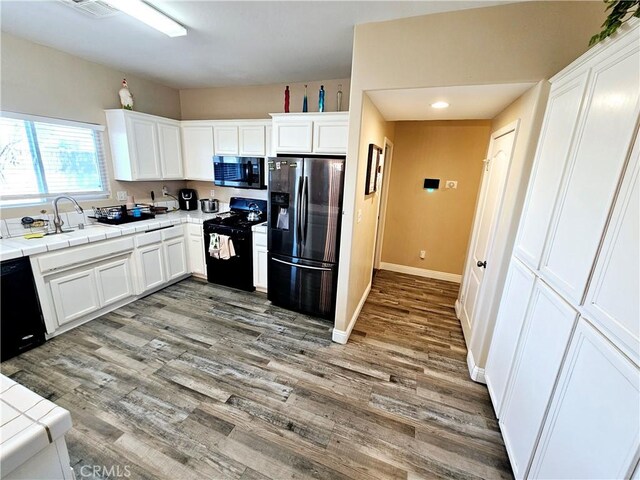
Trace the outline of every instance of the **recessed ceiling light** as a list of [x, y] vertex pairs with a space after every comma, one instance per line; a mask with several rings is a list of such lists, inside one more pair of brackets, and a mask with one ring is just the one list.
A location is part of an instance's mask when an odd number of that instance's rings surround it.
[[431, 105], [432, 108], [441, 109], [449, 107], [449, 103], [443, 101], [439, 101], [432, 104]]
[[139, 0], [105, 0], [109, 5], [133, 17], [171, 37], [183, 36], [187, 34], [187, 30], [184, 27], [146, 3]]

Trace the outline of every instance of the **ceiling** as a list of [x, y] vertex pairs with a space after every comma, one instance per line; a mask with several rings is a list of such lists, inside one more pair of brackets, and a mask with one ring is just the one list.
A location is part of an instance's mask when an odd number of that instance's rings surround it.
[[121, 70], [128, 75], [138, 75], [175, 88], [266, 84], [343, 78], [350, 77], [354, 25], [364, 23], [500, 4], [505, 1], [224, 1], [146, 0], [189, 29], [187, 36], [171, 38], [122, 13], [102, 18], [92, 17], [66, 5], [60, 0], [0, 0], [1, 26], [3, 31]]
[[[380, 112], [387, 121], [417, 120], [456, 120], [479, 119], [492, 119], [506, 107], [536, 84], [534, 83], [514, 83], [512, 84], [478, 85], [474, 86], [459, 86], [369, 91], [367, 93]], [[430, 105], [439, 101], [446, 101], [450, 106], [444, 109], [435, 109]]]

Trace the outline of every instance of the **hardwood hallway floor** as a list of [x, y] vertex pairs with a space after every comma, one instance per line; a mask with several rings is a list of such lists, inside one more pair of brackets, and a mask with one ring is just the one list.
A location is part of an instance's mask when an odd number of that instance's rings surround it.
[[372, 291], [347, 346], [332, 344], [329, 323], [273, 307], [262, 294], [240, 292], [189, 279], [147, 297], [53, 339], [42, 346], [2, 364], [1, 372], [71, 411], [74, 427], [66, 437], [77, 479], [108, 478], [177, 479], [396, 478], [511, 478], [511, 471], [486, 388], [468, 379], [462, 331], [452, 309], [459, 285], [382, 271], [376, 275]]

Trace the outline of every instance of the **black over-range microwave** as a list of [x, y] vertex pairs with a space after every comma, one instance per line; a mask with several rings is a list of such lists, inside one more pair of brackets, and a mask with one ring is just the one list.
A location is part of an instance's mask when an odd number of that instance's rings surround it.
[[257, 189], [266, 189], [265, 177], [264, 158], [252, 157], [214, 156], [214, 185], [244, 188]]

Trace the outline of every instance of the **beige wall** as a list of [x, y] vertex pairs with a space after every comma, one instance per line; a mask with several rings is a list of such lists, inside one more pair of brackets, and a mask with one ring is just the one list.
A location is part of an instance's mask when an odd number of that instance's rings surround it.
[[[474, 214], [476, 199], [491, 128], [491, 120], [476, 120], [472, 121], [414, 121], [396, 122], [393, 160], [391, 170], [382, 256], [382, 262], [462, 275], [466, 251]], [[433, 192], [427, 192], [423, 187], [424, 178], [440, 178], [440, 189]], [[457, 180], [458, 189], [445, 189], [446, 180]], [[423, 261], [419, 256], [420, 250], [426, 250], [426, 257]]]
[[267, 190], [257, 190], [234, 188], [216, 186], [213, 182], [195, 181], [187, 181], [187, 187], [196, 189], [198, 193], [198, 198], [211, 198], [210, 191], [215, 190], [215, 198], [222, 202], [228, 203], [231, 197], [234, 196], [267, 200]]
[[[192, 89], [184, 89], [180, 91], [182, 119], [187, 120], [269, 118], [269, 113], [278, 113], [284, 111], [284, 92], [286, 84], [278, 84], [230, 87], [219, 87]], [[318, 111], [318, 92], [321, 85], [325, 87], [325, 111], [335, 111], [337, 107], [336, 96], [338, 85], [342, 84], [343, 97], [342, 102], [342, 110], [348, 110], [350, 79], [334, 79], [336, 80], [312, 81], [306, 82], [308, 86], [308, 108], [310, 112]], [[289, 83], [290, 91], [290, 112], [301, 112], [304, 92], [304, 83]]]
[[[380, 189], [373, 194], [365, 196], [365, 186], [366, 168], [358, 179], [356, 188], [362, 214], [360, 225], [366, 234], [358, 238], [359, 242], [349, 265], [340, 264], [340, 271], [347, 269], [353, 273], [351, 279], [353, 283], [349, 283], [349, 292], [363, 292], [367, 290], [371, 282], [372, 274], [372, 267], [376, 238], [376, 231], [379, 203]], [[393, 143], [395, 126], [393, 122], [386, 122], [372, 101], [365, 95], [363, 100], [360, 138], [358, 156], [359, 161], [366, 163], [368, 156], [368, 147], [371, 142], [383, 149], [385, 137]], [[348, 295], [349, 308], [356, 309], [361, 297], [354, 295]]]
[[[0, 108], [5, 111], [59, 118], [105, 125], [106, 121], [103, 110], [120, 106], [118, 92], [122, 78], [126, 77], [134, 98], [134, 107], [138, 111], [176, 119], [180, 119], [180, 109], [179, 92], [174, 89], [101, 65], [2, 32], [1, 46]], [[185, 182], [114, 182], [107, 135], [105, 131], [105, 143], [109, 178], [113, 198], [106, 201], [96, 201], [84, 202], [84, 206], [95, 204], [107, 205], [117, 203], [114, 193], [118, 190], [126, 190], [141, 202], [149, 199], [151, 189], [160, 195], [162, 183], [166, 184], [173, 192]], [[4, 218], [16, 217], [38, 213], [42, 206], [34, 207], [4, 208], [1, 213]], [[68, 211], [71, 207], [61, 202], [61, 209]], [[48, 204], [43, 208], [51, 210]]]
[[345, 196], [340, 263], [352, 268], [341, 268], [339, 273], [335, 328], [345, 332], [352, 323], [357, 306], [365, 293], [363, 276], [368, 276], [370, 268], [361, 268], [358, 250], [372, 235], [372, 226], [356, 222], [356, 212], [363, 207], [360, 184], [366, 170], [366, 162], [360, 157], [361, 121], [366, 90], [539, 81], [549, 77], [571, 62], [586, 50], [590, 36], [598, 30], [605, 16], [601, 2], [527, 2], [360, 25], [355, 26], [350, 98], [349, 141], [345, 179]]
[[514, 122], [519, 122], [517, 134], [503, 197], [503, 204], [498, 221], [499, 228], [495, 235], [492, 248], [488, 253], [488, 258], [493, 263], [502, 267], [486, 271], [483, 281], [483, 287], [485, 294], [481, 294], [474, 310], [477, 312], [477, 323], [471, 326], [470, 339], [467, 327], [466, 332], [468, 345], [479, 368], [484, 368], [486, 362], [502, 292], [520, 218], [546, 106], [550, 85], [548, 81], [541, 81], [495, 117], [491, 126], [492, 133]]

